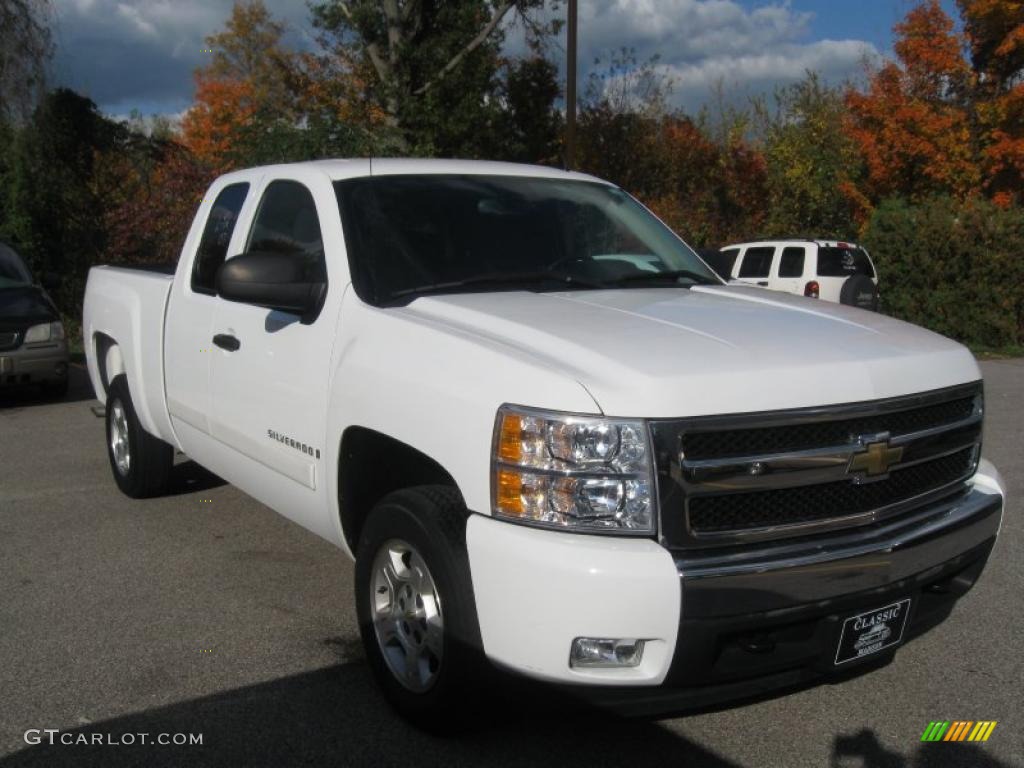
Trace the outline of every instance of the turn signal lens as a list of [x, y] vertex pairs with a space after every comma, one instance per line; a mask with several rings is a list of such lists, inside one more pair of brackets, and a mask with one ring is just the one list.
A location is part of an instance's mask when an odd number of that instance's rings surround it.
[[505, 514], [516, 516], [522, 516], [525, 507], [522, 495], [522, 476], [516, 472], [502, 470], [498, 472], [497, 483], [497, 505]]
[[522, 418], [518, 414], [506, 413], [502, 417], [499, 441], [499, 456], [501, 460], [513, 463], [518, 463], [522, 454]]

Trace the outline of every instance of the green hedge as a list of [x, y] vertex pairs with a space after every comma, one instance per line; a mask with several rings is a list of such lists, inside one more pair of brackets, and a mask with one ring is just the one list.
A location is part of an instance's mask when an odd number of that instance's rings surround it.
[[1024, 211], [1020, 208], [1002, 209], [982, 199], [961, 203], [950, 198], [935, 198], [912, 204], [902, 200], [886, 200], [873, 213], [862, 240], [877, 264], [884, 312], [972, 345], [996, 348], [1024, 343]]

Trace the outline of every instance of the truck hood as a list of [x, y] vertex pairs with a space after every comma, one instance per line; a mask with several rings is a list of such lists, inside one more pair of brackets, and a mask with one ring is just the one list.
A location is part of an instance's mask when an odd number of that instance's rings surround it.
[[690, 288], [659, 288], [551, 293], [511, 292], [421, 297], [402, 311], [525, 354], [573, 378], [588, 390], [603, 413], [616, 416], [675, 417], [770, 410], [845, 403], [905, 395], [978, 380], [981, 374], [971, 353], [962, 346], [930, 331], [878, 314], [812, 299], [759, 289], [728, 286], [701, 286]]

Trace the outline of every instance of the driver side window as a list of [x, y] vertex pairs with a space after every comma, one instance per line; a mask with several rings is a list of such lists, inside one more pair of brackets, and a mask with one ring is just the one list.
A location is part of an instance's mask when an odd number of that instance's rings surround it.
[[314, 201], [309, 189], [299, 182], [288, 180], [279, 180], [271, 183], [264, 193], [250, 233], [245, 253], [270, 252], [286, 254], [304, 262], [307, 278], [311, 281], [326, 281], [326, 266], [321, 229]]

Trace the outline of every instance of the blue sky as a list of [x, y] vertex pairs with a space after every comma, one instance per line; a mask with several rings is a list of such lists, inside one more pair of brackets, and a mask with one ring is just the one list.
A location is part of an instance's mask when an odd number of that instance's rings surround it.
[[[811, 23], [812, 34], [818, 38], [828, 38], [855, 37], [871, 43], [884, 52], [888, 50], [892, 39], [891, 28], [916, 4], [911, 0], [791, 0], [790, 5], [794, 10], [813, 13], [814, 17]], [[957, 14], [954, 0], [943, 0], [942, 7], [955, 19]], [[754, 0], [743, 0], [742, 5], [748, 9], [765, 4]]]
[[[625, 46], [635, 48], [641, 60], [658, 53], [674, 83], [673, 102], [693, 112], [708, 101], [716, 83], [734, 103], [800, 78], [807, 68], [819, 71], [830, 83], [860, 76], [865, 60], [876, 60], [891, 49], [891, 28], [913, 4], [912, 0], [581, 0], [580, 5], [581, 74], [584, 78], [594, 57]], [[107, 114], [124, 115], [134, 108], [146, 113], [176, 114], [187, 108], [192, 98], [192, 71], [203, 62], [203, 37], [220, 29], [231, 11], [231, 0], [54, 0], [54, 24], [57, 53], [53, 67], [54, 81], [89, 95]], [[289, 24], [291, 39], [306, 46], [313, 35], [304, 0], [265, 0], [272, 13]], [[947, 10], [955, 12], [953, 0], [943, 0]], [[515, 34], [510, 36], [509, 47], [516, 50]]]

